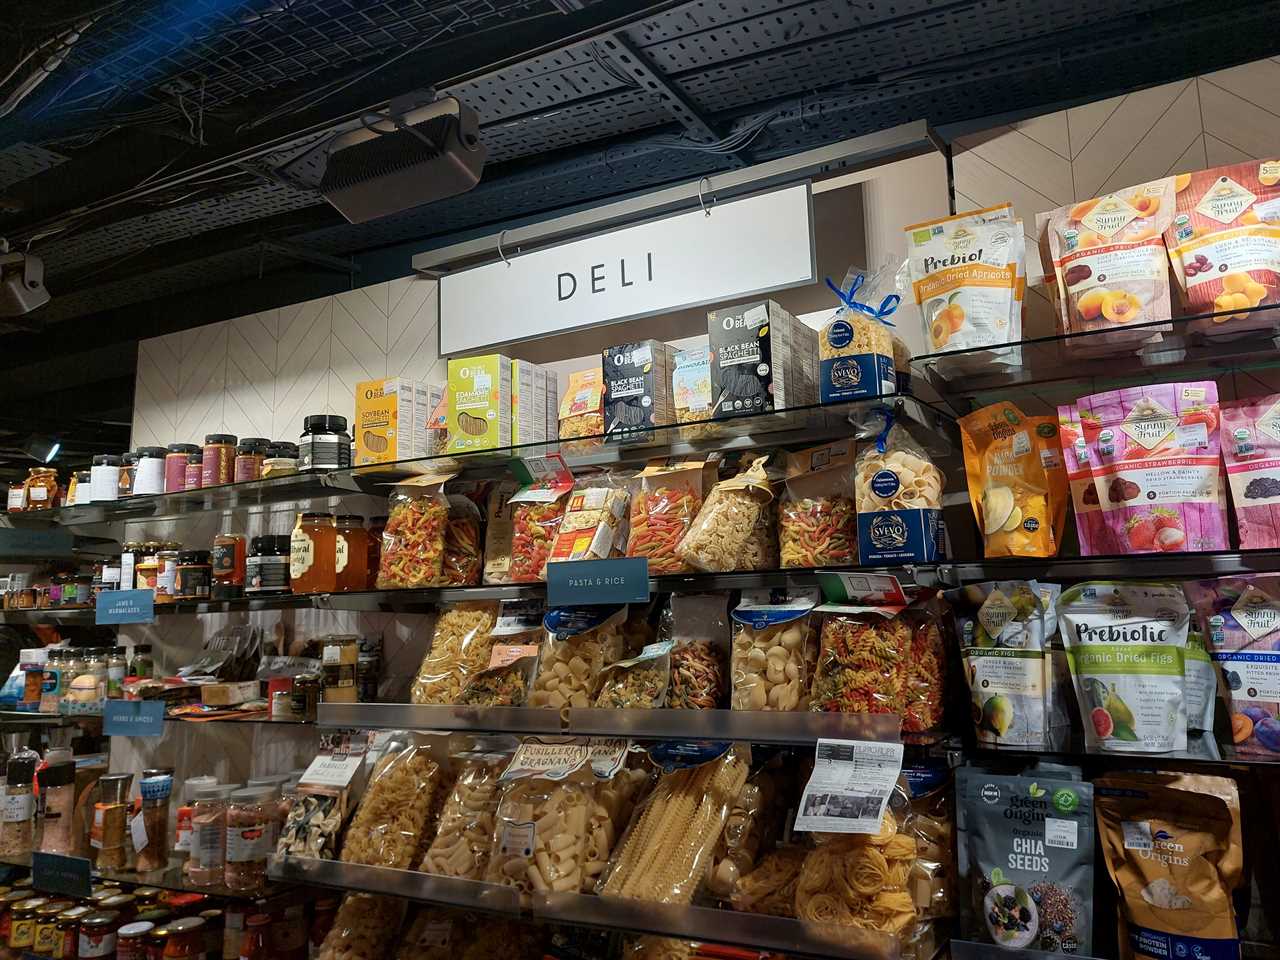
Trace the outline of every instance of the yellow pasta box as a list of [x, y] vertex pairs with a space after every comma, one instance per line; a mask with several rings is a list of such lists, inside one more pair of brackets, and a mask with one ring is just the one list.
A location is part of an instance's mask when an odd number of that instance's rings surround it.
[[1026, 417], [1016, 405], [1003, 400], [961, 418], [960, 423], [969, 496], [983, 538], [985, 557], [1051, 557], [1057, 554], [1065, 524], [1067, 480], [1059, 442], [1056, 417]]
[[511, 406], [512, 399], [511, 360], [499, 353], [459, 359], [450, 359], [448, 363], [448, 433], [447, 453], [464, 453], [510, 446], [512, 441]]
[[426, 451], [426, 413], [421, 397], [423, 385], [405, 378], [394, 377], [357, 383], [355, 394], [355, 466], [382, 463], [422, 456]]

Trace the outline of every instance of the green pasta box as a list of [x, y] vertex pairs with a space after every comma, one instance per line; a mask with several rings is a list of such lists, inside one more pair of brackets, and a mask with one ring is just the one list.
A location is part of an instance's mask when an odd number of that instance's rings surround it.
[[512, 440], [511, 415], [512, 388], [510, 359], [498, 354], [448, 360], [448, 437], [447, 452], [452, 453], [465, 453], [511, 446]]

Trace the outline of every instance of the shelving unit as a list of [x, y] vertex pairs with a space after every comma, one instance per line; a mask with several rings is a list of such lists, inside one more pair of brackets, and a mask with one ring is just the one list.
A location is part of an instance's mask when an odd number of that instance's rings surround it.
[[[215, 897], [230, 899], [253, 899], [270, 897], [289, 890], [293, 885], [281, 882], [268, 884], [258, 891], [247, 892], [231, 890], [222, 885], [202, 885], [194, 883], [183, 871], [183, 859], [172, 858], [168, 866], [162, 870], [142, 872], [105, 870], [94, 866], [91, 874], [95, 880], [108, 880], [138, 886], [149, 886], [176, 892], [200, 893]], [[0, 857], [0, 864], [27, 869], [31, 867], [32, 859], [30, 855]]]

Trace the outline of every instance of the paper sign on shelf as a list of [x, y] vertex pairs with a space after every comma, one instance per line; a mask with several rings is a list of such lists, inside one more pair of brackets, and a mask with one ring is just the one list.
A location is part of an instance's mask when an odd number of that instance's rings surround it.
[[796, 831], [874, 834], [879, 832], [887, 804], [901, 771], [904, 745], [897, 743], [819, 739], [817, 746], [813, 773], [803, 792], [794, 826]]
[[299, 783], [336, 787], [342, 789], [348, 787], [362, 766], [364, 759], [362, 755], [346, 756], [323, 755], [315, 757], [300, 779]]
[[95, 623], [101, 625], [113, 625], [153, 623], [155, 619], [154, 606], [154, 593], [150, 590], [106, 590], [99, 593], [95, 603]]
[[111, 736], [162, 737], [164, 732], [165, 703], [159, 700], [130, 700], [108, 699], [103, 702], [103, 735]]
[[824, 599], [831, 603], [851, 603], [875, 606], [905, 606], [908, 601], [901, 583], [896, 576], [885, 574], [869, 574], [832, 571], [825, 571], [817, 573]]

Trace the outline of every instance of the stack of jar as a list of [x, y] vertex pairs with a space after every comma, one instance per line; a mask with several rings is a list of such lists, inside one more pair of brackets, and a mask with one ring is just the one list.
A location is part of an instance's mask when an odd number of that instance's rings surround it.
[[28, 575], [10, 575], [8, 586], [1, 596], [3, 609], [32, 609], [87, 608], [94, 604], [95, 575], [75, 572], [51, 573], [45, 582], [32, 582]]

